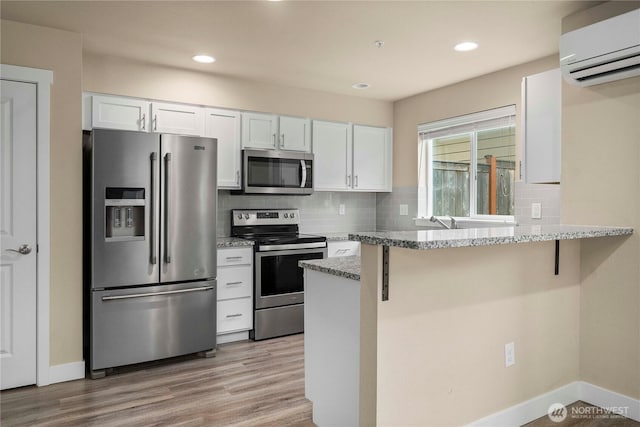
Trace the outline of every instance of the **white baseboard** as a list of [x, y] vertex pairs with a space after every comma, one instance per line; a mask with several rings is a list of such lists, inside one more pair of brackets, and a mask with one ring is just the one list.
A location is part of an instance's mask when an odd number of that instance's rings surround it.
[[50, 366], [49, 369], [49, 384], [64, 382], [74, 380], [81, 379], [85, 377], [85, 364], [84, 360], [79, 362], [74, 362], [65, 364]]
[[623, 415], [636, 421], [640, 421], [640, 400], [636, 399], [581, 381], [576, 381], [554, 390], [543, 394], [511, 407], [467, 424], [468, 427], [510, 427], [516, 425], [522, 425], [546, 415], [550, 405], [557, 403], [568, 405], [576, 401], [580, 400], [602, 408], [627, 408]]
[[249, 334], [247, 330], [242, 332], [231, 333], [225, 334], [217, 335], [217, 344], [223, 344], [237, 341], [248, 340], [249, 338]]
[[473, 422], [467, 425], [469, 427], [505, 427], [520, 426], [547, 414], [548, 407], [554, 403], [570, 404], [578, 400], [580, 383], [576, 381], [559, 388], [535, 397], [526, 401]]
[[640, 422], [640, 400], [632, 398], [628, 396], [620, 394], [586, 382], [581, 382], [580, 395], [579, 401], [580, 400], [602, 408], [627, 408], [626, 413], [621, 414], [626, 417], [634, 420]]

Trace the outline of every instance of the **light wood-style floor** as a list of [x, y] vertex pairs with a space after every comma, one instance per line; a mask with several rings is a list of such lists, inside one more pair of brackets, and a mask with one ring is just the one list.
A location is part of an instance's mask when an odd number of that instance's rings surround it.
[[[304, 359], [303, 334], [257, 342], [243, 342], [219, 345], [216, 357], [204, 359], [193, 356], [176, 359], [170, 362], [158, 362], [117, 369], [113, 374], [98, 380], [80, 380], [38, 388], [34, 386], [0, 392], [0, 423], [2, 427], [17, 426], [146, 426], [154, 425], [201, 426], [289, 426], [312, 427], [311, 404], [304, 396]], [[525, 427], [551, 427], [560, 426], [583, 427], [639, 427], [640, 423], [625, 418], [602, 418], [580, 419], [568, 417], [563, 423], [554, 423], [546, 415], [530, 423]], [[576, 402], [568, 408], [589, 406], [582, 402]]]
[[97, 380], [85, 379], [38, 388], [34, 386], [4, 391], [0, 394], [0, 422], [3, 427], [33, 425], [62, 426], [138, 426], [142, 425], [219, 426], [233, 425], [238, 426], [313, 426], [311, 419], [311, 404], [304, 396], [304, 365], [303, 334], [257, 342], [242, 342], [219, 345], [216, 357], [208, 359], [187, 357], [168, 363], [155, 363], [120, 369], [105, 378]]

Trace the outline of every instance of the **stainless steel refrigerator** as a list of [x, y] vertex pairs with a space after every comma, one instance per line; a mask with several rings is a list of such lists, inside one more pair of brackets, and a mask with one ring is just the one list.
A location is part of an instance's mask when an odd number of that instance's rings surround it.
[[90, 376], [101, 377], [108, 368], [199, 352], [212, 356], [216, 346], [216, 249], [217, 143], [216, 139], [113, 130], [96, 130], [84, 133], [85, 273], [85, 359], [88, 355]]

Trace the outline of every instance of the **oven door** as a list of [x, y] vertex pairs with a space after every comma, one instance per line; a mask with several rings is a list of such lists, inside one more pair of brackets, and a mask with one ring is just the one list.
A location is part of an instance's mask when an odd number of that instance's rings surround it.
[[326, 258], [327, 249], [326, 248], [268, 251], [255, 253], [255, 308], [259, 309], [283, 306], [293, 304], [299, 304], [304, 302], [304, 278], [303, 269], [298, 266], [298, 261]]

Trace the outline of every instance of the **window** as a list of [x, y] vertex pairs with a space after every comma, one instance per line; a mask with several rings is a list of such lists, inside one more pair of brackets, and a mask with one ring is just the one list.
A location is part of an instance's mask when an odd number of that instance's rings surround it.
[[514, 216], [515, 152], [515, 105], [504, 107], [438, 121], [418, 126], [419, 144], [419, 217], [444, 216], [462, 217], [501, 216]]

